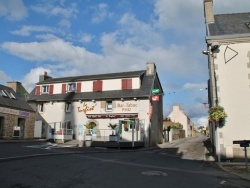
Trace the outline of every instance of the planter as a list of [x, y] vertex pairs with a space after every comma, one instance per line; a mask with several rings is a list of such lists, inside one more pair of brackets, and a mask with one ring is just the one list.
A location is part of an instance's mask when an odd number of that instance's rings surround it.
[[90, 140], [85, 140], [85, 146], [87, 147], [91, 147], [92, 141]]
[[89, 140], [92, 141], [92, 135], [90, 134], [86, 134], [85, 136], [85, 140]]
[[85, 145], [86, 147], [90, 147], [92, 142], [92, 135], [90, 134], [86, 134], [85, 137]]
[[109, 135], [109, 141], [116, 141], [117, 143], [118, 139], [118, 136], [116, 135]]

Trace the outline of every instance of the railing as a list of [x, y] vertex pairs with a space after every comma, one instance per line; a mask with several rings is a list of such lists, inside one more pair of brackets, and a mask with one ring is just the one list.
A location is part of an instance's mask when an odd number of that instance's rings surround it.
[[[123, 136], [119, 134], [118, 131], [110, 129], [83, 129], [83, 133], [82, 138], [80, 134], [79, 137], [79, 138], [84, 140], [89, 139], [90, 134], [91, 136], [91, 140], [94, 141], [101, 141], [106, 142], [110, 141], [110, 137], [112, 134], [113, 138], [115, 136], [118, 136], [114, 139], [121, 141], [128, 141], [127, 139], [123, 139], [122, 137]], [[139, 131], [134, 131], [134, 141], [143, 141], [137, 136]], [[130, 131], [130, 141], [132, 141], [132, 131]], [[128, 134], [127, 132], [126, 134]]]

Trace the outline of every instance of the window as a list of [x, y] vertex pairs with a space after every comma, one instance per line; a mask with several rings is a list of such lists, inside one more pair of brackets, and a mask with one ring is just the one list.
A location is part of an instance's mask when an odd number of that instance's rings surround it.
[[42, 87], [42, 93], [49, 93], [49, 85], [45, 85], [43, 86]]
[[44, 112], [44, 104], [42, 103], [38, 105], [38, 111], [40, 112]]
[[13, 94], [12, 92], [5, 90], [4, 89], [5, 95], [6, 93], [8, 97], [13, 99], [17, 99], [16, 98]]
[[0, 92], [1, 96], [8, 97], [8, 96], [4, 90], [0, 90]]
[[72, 105], [69, 101], [67, 104], [66, 102], [65, 108], [65, 112], [71, 112], [72, 106]]
[[70, 92], [74, 92], [76, 89], [76, 83], [69, 83], [67, 86], [67, 91]]
[[106, 111], [112, 111], [112, 101], [106, 101]]

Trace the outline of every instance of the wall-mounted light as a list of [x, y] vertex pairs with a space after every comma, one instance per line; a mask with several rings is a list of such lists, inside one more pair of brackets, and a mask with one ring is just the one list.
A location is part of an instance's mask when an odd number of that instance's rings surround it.
[[82, 100], [79, 100], [80, 103], [82, 103]]
[[95, 102], [94, 98], [93, 100], [92, 98], [92, 102]]
[[124, 98], [121, 98], [121, 101], [124, 101]]
[[209, 55], [211, 53], [208, 51], [203, 51], [201, 52], [205, 55]]
[[55, 103], [52, 101], [50, 101], [51, 105], [53, 105]]
[[136, 96], [135, 98], [134, 96], [134, 100], [137, 100]]

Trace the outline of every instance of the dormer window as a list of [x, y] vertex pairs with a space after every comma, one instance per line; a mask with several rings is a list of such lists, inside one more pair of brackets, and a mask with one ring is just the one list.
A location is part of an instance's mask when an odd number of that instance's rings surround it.
[[8, 97], [8, 96], [4, 90], [0, 90], [0, 92], [1, 96]]
[[69, 83], [67, 86], [67, 90], [68, 92], [72, 92], [76, 91], [76, 83]]
[[42, 87], [42, 93], [49, 93], [49, 85], [45, 85], [43, 86]]
[[5, 90], [4, 89], [5, 95], [6, 93], [8, 97], [13, 99], [17, 99], [16, 98], [13, 94], [12, 92]]

